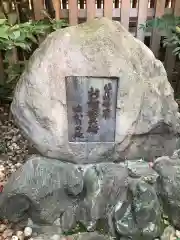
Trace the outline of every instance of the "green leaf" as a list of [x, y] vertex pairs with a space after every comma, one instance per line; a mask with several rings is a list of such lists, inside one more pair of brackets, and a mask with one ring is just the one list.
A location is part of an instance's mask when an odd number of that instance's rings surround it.
[[61, 20], [55, 21], [55, 19], [53, 23], [52, 21], [52, 26], [54, 30], [60, 29], [60, 28], [68, 26], [68, 25], [65, 21]]
[[3, 25], [7, 20], [8, 19], [0, 19], [0, 25]]
[[180, 53], [180, 47], [177, 47], [171, 52], [176, 55]]
[[0, 25], [0, 38], [8, 39], [9, 38], [8, 33], [9, 27], [5, 25]]
[[20, 36], [16, 39], [15, 40], [15, 41], [20, 42], [24, 42], [26, 38], [26, 33], [25, 33], [22, 31], [20, 31]]
[[14, 31], [13, 31], [9, 37], [13, 40], [19, 39], [21, 35], [21, 32], [18, 30]]

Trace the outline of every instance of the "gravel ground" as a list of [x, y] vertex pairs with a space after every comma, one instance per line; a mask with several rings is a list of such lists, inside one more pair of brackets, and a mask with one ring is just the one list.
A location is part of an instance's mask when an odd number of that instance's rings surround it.
[[0, 182], [2, 186], [7, 180], [11, 173], [15, 171], [25, 162], [26, 156], [27, 156], [29, 152], [28, 141], [24, 139], [19, 130], [14, 124], [14, 121], [10, 119], [9, 110], [9, 105], [0, 105]]
[[[34, 149], [29, 145], [27, 140], [23, 137], [19, 129], [15, 125], [11, 115], [9, 113], [9, 105], [0, 105], [0, 193], [3, 189], [3, 187], [12, 173], [22, 166], [23, 163], [25, 163], [26, 159], [29, 154], [35, 153]], [[37, 234], [35, 233], [33, 234], [32, 230], [29, 226], [23, 229], [19, 229], [15, 226], [10, 223], [6, 220], [4, 221], [0, 221], [0, 240], [34, 240], [33, 236]], [[55, 238], [54, 240], [60, 239], [60, 235], [59, 238]]]

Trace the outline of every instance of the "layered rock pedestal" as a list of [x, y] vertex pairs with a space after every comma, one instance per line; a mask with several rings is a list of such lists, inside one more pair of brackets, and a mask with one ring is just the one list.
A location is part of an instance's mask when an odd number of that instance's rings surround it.
[[[29, 218], [33, 221], [34, 225], [30, 226], [41, 233], [46, 230], [50, 233], [69, 233], [75, 229], [80, 225], [79, 231], [85, 230], [89, 232], [99, 231], [104, 234], [108, 234], [114, 237], [130, 237], [134, 240], [145, 239], [153, 240], [161, 235], [165, 226], [163, 218], [164, 213], [175, 228], [180, 228], [179, 188], [180, 182], [180, 160], [179, 156], [173, 157], [163, 157], [156, 159], [152, 168], [145, 162], [141, 160], [137, 161], [121, 163], [103, 163], [87, 165], [81, 165], [69, 163], [64, 163], [60, 161], [39, 156], [31, 156], [24, 165], [24, 166], [11, 176], [0, 198], [0, 217], [21, 226], [26, 225]], [[57, 230], [57, 221], [59, 225]]]
[[[164, 228], [162, 216], [164, 210], [175, 225], [179, 224], [179, 214], [173, 202], [168, 200], [169, 193], [172, 198], [171, 185], [175, 192], [179, 185], [171, 181], [166, 181], [168, 174], [162, 170], [162, 164], [169, 164], [173, 170], [171, 177], [176, 176], [179, 182], [176, 166], [180, 160], [177, 152], [172, 158], [160, 159], [154, 165], [155, 172], [145, 161], [124, 161], [128, 159], [144, 158], [150, 161], [158, 156], [167, 155], [172, 155], [173, 151], [177, 147], [180, 130], [180, 120], [177, 105], [163, 65], [142, 42], [136, 39], [122, 27], [120, 23], [103, 18], [54, 32], [48, 36], [33, 55], [17, 86], [11, 108], [15, 119], [25, 136], [29, 139], [40, 154], [30, 157], [22, 168], [12, 175], [3, 192], [0, 199], [0, 217], [9, 219], [12, 223], [25, 224], [30, 217], [36, 226], [52, 225], [59, 221], [61, 231], [67, 233], [80, 224], [88, 231], [102, 231], [113, 236], [126, 238], [151, 240], [161, 235]], [[176, 218], [173, 218], [172, 211], [168, 211], [167, 205], [171, 208], [176, 209]]]

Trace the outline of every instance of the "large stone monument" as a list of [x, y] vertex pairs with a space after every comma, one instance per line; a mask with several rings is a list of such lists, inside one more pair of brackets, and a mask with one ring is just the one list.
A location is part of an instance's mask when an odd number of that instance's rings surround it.
[[116, 161], [126, 158], [148, 157], [149, 159], [164, 154], [171, 154], [176, 147], [177, 140], [180, 130], [180, 122], [177, 104], [174, 100], [173, 91], [167, 79], [166, 73], [162, 63], [155, 58], [153, 54], [143, 43], [136, 39], [117, 22], [102, 18], [76, 26], [66, 28], [50, 34], [31, 58], [27, 67], [21, 78], [17, 87], [12, 105], [12, 111], [17, 123], [28, 138], [43, 156], [60, 159], [75, 163], [84, 163]]
[[[157, 156], [171, 154], [176, 147], [180, 131], [180, 120], [177, 105], [163, 65], [143, 43], [136, 39], [117, 22], [102, 18], [54, 32], [48, 36], [33, 55], [17, 86], [11, 109], [18, 125], [40, 154], [39, 156], [31, 156], [22, 168], [12, 175], [0, 199], [0, 217], [6, 218], [15, 223], [26, 221], [29, 216], [36, 224], [52, 224], [59, 219], [62, 231], [67, 232], [80, 223], [89, 231], [94, 231], [103, 227], [105, 232], [113, 235], [137, 240], [141, 239], [152, 240], [161, 235], [162, 231], [162, 211], [156, 191], [153, 185], [156, 181], [157, 175], [153, 169], [149, 170], [147, 162], [142, 163], [146, 165], [148, 172], [135, 169], [140, 163], [127, 167], [123, 160], [127, 158], [131, 159], [139, 157], [151, 160]], [[154, 177], [152, 182], [147, 181], [148, 174]]]

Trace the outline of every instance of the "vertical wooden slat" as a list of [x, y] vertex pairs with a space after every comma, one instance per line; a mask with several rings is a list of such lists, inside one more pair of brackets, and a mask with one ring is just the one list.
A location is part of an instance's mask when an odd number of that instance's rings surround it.
[[41, 12], [44, 8], [44, 0], [33, 0], [33, 7], [35, 20], [39, 20], [43, 18], [43, 16]]
[[55, 12], [55, 19], [58, 20], [61, 18], [60, 13], [61, 8], [61, 4], [60, 1], [62, 0], [52, 0], [53, 5]]
[[138, 14], [137, 29], [136, 37], [142, 41], [143, 43], [144, 41], [145, 34], [143, 29], [140, 29], [140, 25], [142, 24], [146, 24], [145, 23], [147, 19], [148, 7], [148, 0], [139, 0], [138, 9]]
[[113, 0], [104, 0], [104, 16], [110, 19], [112, 19], [113, 7]]
[[129, 29], [129, 23], [130, 13], [131, 5], [130, 0], [121, 0], [121, 23], [128, 31]]
[[87, 20], [92, 20], [95, 16], [95, 0], [87, 0], [86, 4], [87, 12]]
[[[160, 42], [161, 38], [160, 33], [156, 30], [158, 29], [153, 29], [152, 33], [151, 44], [151, 49], [156, 57], [158, 57], [159, 50], [160, 46]], [[165, 4], [165, 0], [156, 0], [155, 13], [155, 18], [160, 17], [164, 15]]]
[[175, 8], [175, 4], [176, 0], [172, 0], [171, 3], [172, 8], [174, 9]]
[[[172, 50], [175, 48], [169, 47], [168, 46], [166, 50], [165, 63], [164, 63], [167, 73], [170, 83], [172, 80], [172, 74], [175, 66], [176, 58], [172, 53]], [[180, 0], [175, 0], [173, 4], [174, 10], [174, 15], [176, 16], [180, 16]]]
[[69, 21], [70, 25], [74, 25], [78, 24], [78, 0], [69, 0]]
[[174, 10], [174, 15], [176, 16], [180, 16], [180, 1], [178, 0], [175, 1]]

